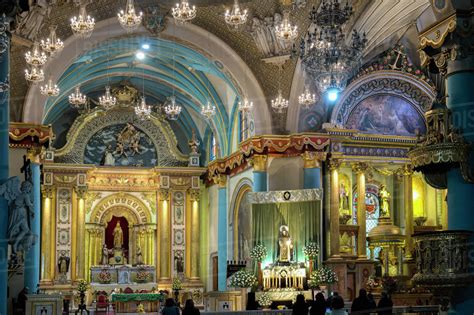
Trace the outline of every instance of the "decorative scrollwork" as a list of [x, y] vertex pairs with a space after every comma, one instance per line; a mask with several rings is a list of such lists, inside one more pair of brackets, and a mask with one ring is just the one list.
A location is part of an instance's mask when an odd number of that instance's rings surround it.
[[9, 19], [4, 13], [0, 18], [0, 56], [8, 50], [10, 38], [9, 37], [10, 26]]
[[319, 189], [309, 189], [299, 190], [281, 191], [257, 192], [249, 193], [248, 199], [250, 203], [254, 204], [275, 203], [294, 202], [313, 201], [322, 200], [322, 190], [318, 188]]

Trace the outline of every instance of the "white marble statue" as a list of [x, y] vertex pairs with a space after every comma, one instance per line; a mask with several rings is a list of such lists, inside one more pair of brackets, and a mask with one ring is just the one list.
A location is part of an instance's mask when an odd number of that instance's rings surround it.
[[29, 11], [25, 11], [19, 15], [17, 21], [17, 25], [15, 33], [20, 36], [26, 38], [30, 40], [35, 40], [39, 31], [43, 24], [45, 17], [49, 17], [51, 11], [52, 5], [48, 0], [38, 0], [37, 3], [31, 6]]

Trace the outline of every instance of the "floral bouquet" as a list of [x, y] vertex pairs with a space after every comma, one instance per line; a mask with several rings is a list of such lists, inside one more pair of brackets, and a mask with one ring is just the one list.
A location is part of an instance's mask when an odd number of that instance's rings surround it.
[[88, 289], [89, 285], [88, 285], [87, 281], [84, 280], [80, 280], [77, 287], [77, 291], [81, 293], [85, 293]]
[[303, 247], [303, 252], [305, 256], [312, 260], [316, 258], [319, 254], [319, 247], [317, 243], [312, 242], [307, 245]]
[[270, 296], [271, 295], [266, 292], [265, 292], [258, 297], [257, 302], [263, 307], [267, 307], [271, 305], [273, 301], [272, 300]]
[[398, 284], [396, 279], [390, 276], [384, 276], [381, 282], [383, 290], [387, 292], [389, 294], [391, 294], [397, 291], [398, 289]]
[[326, 285], [333, 284], [338, 282], [338, 279], [336, 273], [331, 269], [327, 267], [322, 267], [312, 272], [310, 278], [308, 282], [308, 286], [311, 288], [315, 288], [321, 285]]
[[370, 291], [371, 291], [375, 288], [379, 286], [378, 282], [376, 280], [373, 276], [370, 276], [367, 281], [366, 284], [367, 289]]
[[177, 291], [182, 289], [182, 283], [180, 279], [178, 278], [173, 278], [172, 285], [172, 289], [173, 291]]
[[267, 249], [264, 245], [260, 244], [257, 244], [255, 247], [254, 246], [250, 252], [250, 257], [258, 262], [261, 262], [266, 258], [267, 254]]
[[99, 282], [102, 283], [110, 283], [111, 279], [112, 281], [112, 276], [110, 272], [107, 270], [102, 270], [98, 275], [97, 277]]
[[150, 273], [146, 270], [144, 269], [140, 269], [142, 270], [138, 270], [136, 274], [136, 281], [139, 282], [144, 282], [148, 281], [149, 277], [150, 277]]
[[231, 276], [230, 281], [230, 285], [233, 287], [244, 288], [248, 288], [254, 286], [257, 281], [257, 277], [252, 273], [246, 270], [239, 270]]

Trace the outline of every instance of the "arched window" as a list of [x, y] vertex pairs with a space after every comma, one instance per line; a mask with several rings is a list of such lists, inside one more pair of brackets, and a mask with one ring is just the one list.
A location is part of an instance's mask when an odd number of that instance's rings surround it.
[[240, 142], [244, 141], [250, 137], [250, 132], [249, 123], [248, 114], [243, 112], [239, 112], [239, 128], [240, 132], [239, 137], [239, 142]]
[[216, 139], [213, 133], [211, 133], [210, 141], [209, 160], [210, 161], [212, 161], [216, 159], [218, 155], [218, 148]]

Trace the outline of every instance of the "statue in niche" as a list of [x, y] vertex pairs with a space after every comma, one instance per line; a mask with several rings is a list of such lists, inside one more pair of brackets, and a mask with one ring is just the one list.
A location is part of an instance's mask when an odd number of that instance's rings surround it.
[[136, 256], [136, 265], [143, 265], [143, 258], [140, 246], [137, 247]]
[[349, 196], [345, 185], [342, 183], [340, 184], [339, 194], [339, 198], [340, 210], [349, 210]]
[[378, 193], [380, 212], [380, 217], [390, 217], [389, 205], [390, 199], [390, 193], [386, 190], [386, 186], [382, 183], [379, 188], [379, 193]]
[[29, 11], [22, 12], [18, 17], [16, 23], [17, 27], [16, 28], [15, 33], [20, 36], [30, 40], [35, 40], [39, 31], [43, 24], [45, 17], [48, 17], [50, 13], [52, 8], [52, 4], [47, 2], [49, 0], [37, 0], [36, 4], [32, 5]]
[[120, 227], [120, 222], [118, 221], [116, 226], [114, 229], [113, 233], [114, 243], [114, 247], [115, 249], [119, 249], [122, 248], [123, 242], [123, 233], [121, 225]]
[[280, 228], [279, 243], [278, 241], [279, 247], [279, 262], [289, 263], [292, 259], [293, 253], [293, 242], [289, 234], [289, 231], [288, 226], [284, 225], [283, 224]]
[[101, 265], [108, 265], [109, 263], [109, 251], [106, 244], [103, 244], [101, 258]]
[[114, 166], [115, 164], [115, 157], [113, 156], [113, 152], [111, 144], [107, 145], [104, 155], [104, 161], [103, 165], [108, 166]]
[[184, 272], [184, 268], [183, 255], [181, 251], [177, 251], [175, 254], [174, 260], [175, 262], [175, 271], [179, 274], [183, 273]]
[[61, 255], [58, 260], [58, 269], [60, 274], [64, 276], [66, 275], [69, 270], [70, 260], [70, 258], [63, 252], [62, 251]]
[[9, 205], [8, 226], [7, 235], [9, 242], [12, 246], [12, 251], [14, 255], [20, 251], [27, 251], [35, 244], [37, 236], [32, 233], [30, 226], [30, 218], [34, 218], [33, 201], [32, 191], [33, 187], [30, 176], [29, 166], [25, 166], [21, 169], [25, 171], [25, 181], [21, 183], [19, 177], [11, 177], [0, 185], [0, 196], [6, 199]]

